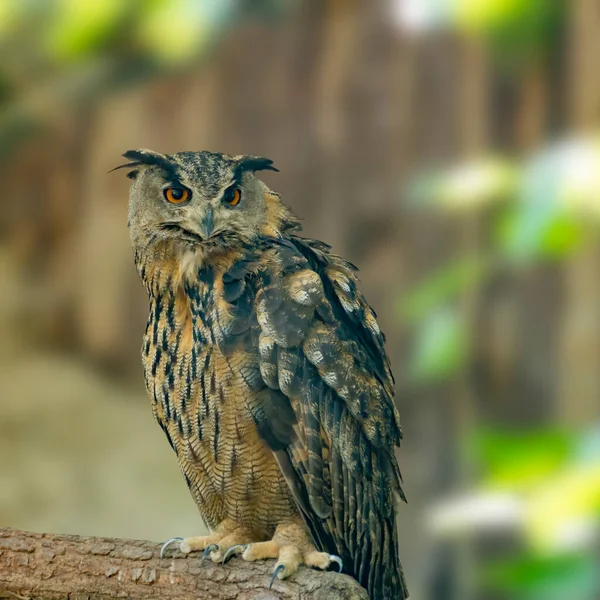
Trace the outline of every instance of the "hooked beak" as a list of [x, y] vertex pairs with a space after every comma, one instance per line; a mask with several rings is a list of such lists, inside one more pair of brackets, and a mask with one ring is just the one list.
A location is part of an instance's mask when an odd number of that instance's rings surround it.
[[211, 236], [214, 230], [214, 217], [212, 208], [209, 207], [203, 219], [200, 224], [199, 229], [199, 233], [204, 240], [208, 240]]
[[214, 218], [212, 208], [209, 208], [200, 223], [194, 222], [193, 225], [190, 221], [186, 222], [168, 222], [162, 224], [162, 229], [167, 231], [174, 232], [179, 238], [192, 243], [204, 243], [210, 238], [214, 230]]

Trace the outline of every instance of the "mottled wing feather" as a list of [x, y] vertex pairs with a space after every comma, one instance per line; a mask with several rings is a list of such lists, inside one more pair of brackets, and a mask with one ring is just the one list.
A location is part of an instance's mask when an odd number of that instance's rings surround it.
[[267, 386], [258, 403], [257, 426], [272, 448], [316, 543], [320, 549], [342, 556], [347, 571], [353, 575], [378, 598], [403, 598], [406, 593], [398, 559], [395, 520], [395, 499], [402, 495], [399, 472], [393, 449], [402, 439], [398, 414], [394, 404], [394, 382], [375, 314], [359, 292], [353, 266], [342, 259], [330, 254], [327, 245], [293, 237], [278, 241], [275, 255], [278, 265], [276, 272], [263, 273], [256, 281], [255, 311], [259, 327], [258, 338], [260, 374]]

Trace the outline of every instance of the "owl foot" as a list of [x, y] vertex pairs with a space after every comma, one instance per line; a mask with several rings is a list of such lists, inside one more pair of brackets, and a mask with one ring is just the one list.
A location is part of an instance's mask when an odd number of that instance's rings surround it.
[[256, 538], [246, 529], [238, 526], [234, 523], [226, 520], [219, 525], [211, 535], [183, 538], [179, 537], [173, 538], [164, 543], [160, 552], [160, 558], [164, 558], [165, 553], [168, 547], [178, 542], [179, 546], [178, 550], [184, 554], [188, 554], [195, 551], [203, 551], [202, 558], [203, 563], [208, 557], [214, 562], [220, 562], [224, 559], [221, 549], [241, 544], [246, 544]]
[[337, 564], [338, 572], [342, 572], [343, 564], [340, 557], [323, 552], [317, 551], [307, 535], [303, 527], [298, 527], [294, 524], [289, 524], [278, 527], [272, 540], [268, 541], [249, 544], [238, 544], [229, 548], [223, 556], [223, 563], [235, 555], [240, 555], [243, 560], [250, 561], [269, 559], [277, 559], [269, 587], [271, 588], [276, 579], [282, 580], [294, 574], [301, 564], [325, 570], [333, 563]]
[[172, 544], [177, 541], [183, 541], [183, 538], [179, 537], [175, 537], [170, 539], [163, 543], [160, 550], [160, 559], [163, 559], [166, 549]]
[[184, 554], [188, 554], [193, 551], [200, 550], [204, 550], [203, 559], [205, 558], [206, 550], [209, 549], [218, 549], [218, 545], [214, 543], [218, 538], [214, 535], [187, 538], [175, 537], [170, 539], [163, 544], [160, 551], [160, 559], [164, 558], [168, 548], [178, 542], [178, 550]]

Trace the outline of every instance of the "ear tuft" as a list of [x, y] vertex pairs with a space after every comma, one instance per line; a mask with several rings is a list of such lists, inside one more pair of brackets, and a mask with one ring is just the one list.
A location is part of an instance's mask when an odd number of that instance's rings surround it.
[[158, 166], [168, 172], [173, 172], [174, 168], [169, 156], [145, 149], [139, 149], [137, 150], [128, 150], [122, 155], [126, 158], [132, 161], [114, 168], [109, 173], [122, 168], [134, 168], [127, 175], [128, 178], [135, 179], [137, 175], [140, 166]]
[[239, 163], [239, 167], [241, 171], [252, 171], [269, 170], [277, 172], [280, 170], [273, 166], [273, 160], [267, 158], [251, 155], [247, 155], [242, 157]]
[[126, 158], [143, 164], [152, 165], [160, 164], [166, 162], [170, 162], [168, 156], [146, 149], [138, 149], [136, 150], [128, 150], [122, 155]]

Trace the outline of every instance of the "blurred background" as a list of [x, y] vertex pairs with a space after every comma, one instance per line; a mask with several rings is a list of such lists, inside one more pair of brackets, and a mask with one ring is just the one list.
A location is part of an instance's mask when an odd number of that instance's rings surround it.
[[143, 385], [139, 351], [146, 318], [146, 298], [133, 267], [126, 226], [128, 180], [119, 172], [107, 175], [126, 149], [145, 147], [164, 152], [204, 149], [270, 156], [282, 172], [263, 175], [304, 220], [306, 234], [326, 241], [361, 268], [363, 288], [379, 314], [396, 375], [405, 439], [400, 456], [409, 503], [400, 511], [401, 556], [414, 600], [521, 598], [600, 599], [600, 4], [593, 0], [4, 0], [0, 2], [0, 170], [3, 180], [0, 225], [0, 524], [33, 530], [154, 539], [202, 533], [203, 527], [165, 438], [154, 423]]

